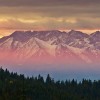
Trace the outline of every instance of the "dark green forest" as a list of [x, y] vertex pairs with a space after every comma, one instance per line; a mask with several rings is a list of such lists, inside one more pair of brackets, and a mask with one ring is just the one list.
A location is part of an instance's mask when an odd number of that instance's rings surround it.
[[[84, 79], [82, 81], [78, 82], [77, 81], [73, 79], [73, 80], [60, 81], [56, 81], [52, 78], [51, 78], [49, 74], [47, 76], [45, 80], [44, 79], [41, 75], [39, 75], [36, 77], [25, 77], [24, 75], [11, 72], [10, 73], [7, 69], [5, 70], [1, 68], [0, 69], [0, 100], [100, 100], [100, 80], [96, 81], [97, 80], [93, 81]], [[66, 75], [65, 77], [67, 78]]]

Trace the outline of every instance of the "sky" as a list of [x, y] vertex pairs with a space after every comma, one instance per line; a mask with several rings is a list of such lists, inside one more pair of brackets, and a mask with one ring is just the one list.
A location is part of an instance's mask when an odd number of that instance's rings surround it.
[[64, 31], [73, 29], [76, 30], [81, 30], [85, 32], [90, 33], [96, 30], [99, 30], [100, 28], [100, 0], [0, 0], [0, 37], [8, 35], [12, 33], [13, 31], [18, 30], [64, 30]]

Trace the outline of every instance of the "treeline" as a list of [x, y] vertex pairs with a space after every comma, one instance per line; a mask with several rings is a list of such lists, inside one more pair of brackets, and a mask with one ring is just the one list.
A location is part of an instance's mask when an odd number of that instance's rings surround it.
[[40, 75], [37, 77], [26, 77], [23, 75], [19, 75], [16, 73], [10, 72], [6, 69], [7, 70], [3, 70], [1, 67], [0, 70], [0, 100], [100, 100], [100, 80], [92, 82], [91, 80], [86, 80], [84, 79], [80, 82], [78, 82], [75, 80], [74, 79], [70, 81], [66, 80], [67, 81], [54, 81], [48, 74], [46, 80], [41, 76]]

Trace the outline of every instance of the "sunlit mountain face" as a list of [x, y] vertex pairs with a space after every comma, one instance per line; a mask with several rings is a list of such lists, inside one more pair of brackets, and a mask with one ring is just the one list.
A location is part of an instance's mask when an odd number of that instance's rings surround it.
[[[94, 32], [89, 35], [80, 31], [78, 31], [72, 30], [67, 33], [68, 32], [62, 32], [57, 30], [53, 30], [51, 31], [16, 31], [10, 35], [2, 38], [0, 40], [0, 61], [1, 65], [7, 66], [11, 66], [8, 68], [12, 69], [23, 70], [38, 71], [42, 72], [44, 71], [48, 72], [49, 71], [54, 72], [53, 75], [56, 72], [61, 72], [59, 73], [68, 72], [87, 72], [88, 74], [88, 71], [92, 73], [95, 72], [96, 74], [100, 71], [98, 71], [100, 68], [99, 66], [100, 62], [100, 32], [98, 31]], [[26, 71], [29, 75], [30, 71], [29, 73]], [[83, 77], [85, 75], [84, 73]]]
[[1, 61], [6, 61], [4, 60], [14, 63], [14, 62], [19, 63], [19, 62], [32, 63], [54, 63], [58, 61], [58, 63], [69, 63], [67, 64], [74, 63], [99, 63], [100, 61], [99, 59], [100, 55], [100, 32], [98, 31], [95, 32], [89, 35], [81, 32], [72, 30], [68, 32], [68, 33], [55, 30], [51, 31], [16, 31], [10, 35], [2, 38], [0, 40], [0, 55]]

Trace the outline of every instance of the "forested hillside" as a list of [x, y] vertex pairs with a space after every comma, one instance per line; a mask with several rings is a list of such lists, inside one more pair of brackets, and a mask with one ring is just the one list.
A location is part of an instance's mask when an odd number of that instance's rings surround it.
[[[86, 80], [84, 79], [80, 82], [78, 82], [75, 80], [74, 79], [70, 81], [69, 80], [63, 81], [56, 81], [50, 77], [50, 76], [48, 73], [46, 80], [41, 76], [40, 75], [37, 77], [26, 77], [23, 75], [19, 75], [16, 73], [10, 72], [6, 69], [7, 70], [3, 70], [1, 67], [0, 70], [0, 100], [100, 100], [100, 80], [96, 81]], [[67, 76], [65, 76], [66, 78], [67, 80]]]

